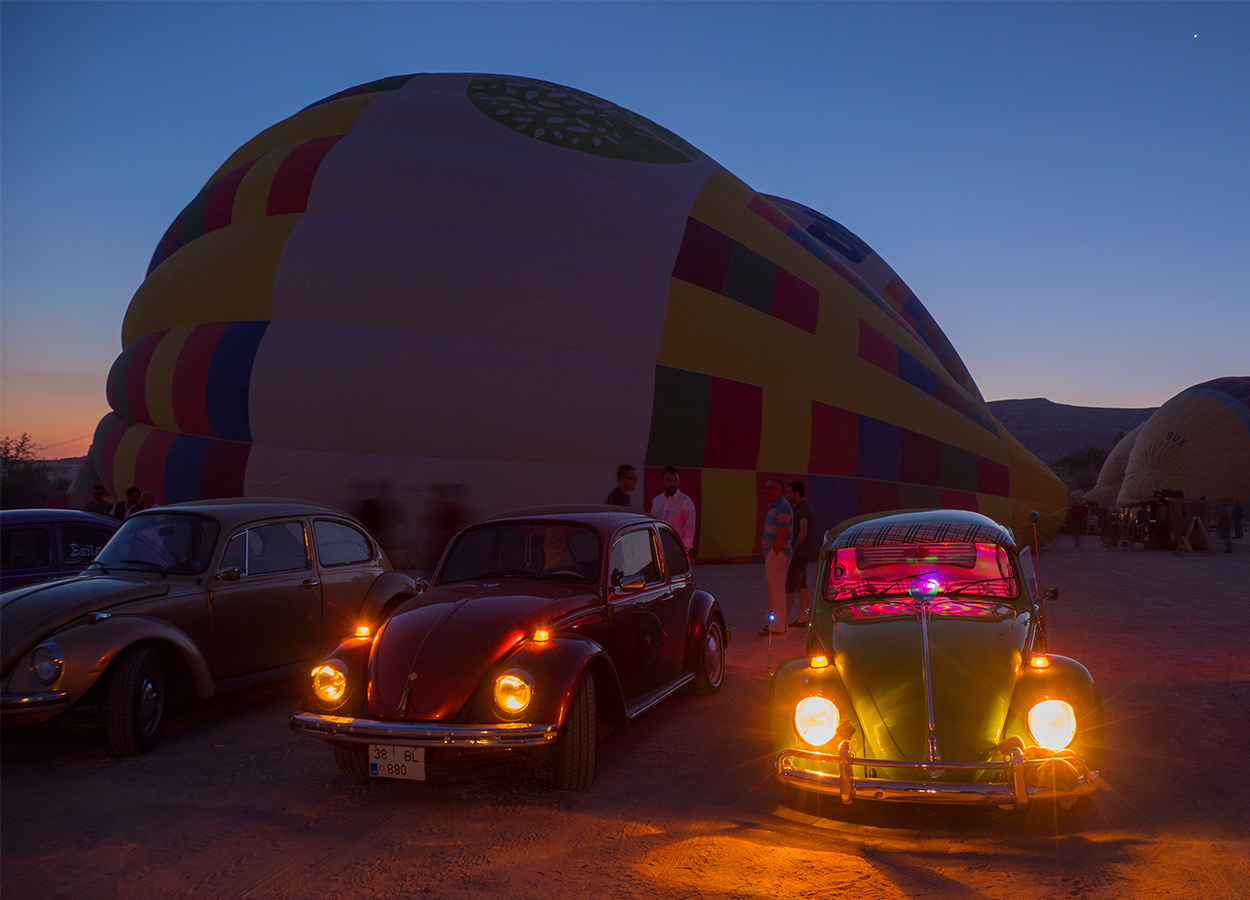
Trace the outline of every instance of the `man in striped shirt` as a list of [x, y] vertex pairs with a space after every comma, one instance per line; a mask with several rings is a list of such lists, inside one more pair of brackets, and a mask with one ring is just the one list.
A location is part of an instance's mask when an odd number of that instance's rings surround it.
[[791, 558], [791, 533], [792, 509], [783, 496], [783, 487], [781, 481], [774, 477], [765, 481], [765, 495], [768, 501], [762, 543], [768, 588], [768, 611], [771, 617], [759, 635], [785, 633], [787, 629], [787, 617], [785, 585], [787, 571]]

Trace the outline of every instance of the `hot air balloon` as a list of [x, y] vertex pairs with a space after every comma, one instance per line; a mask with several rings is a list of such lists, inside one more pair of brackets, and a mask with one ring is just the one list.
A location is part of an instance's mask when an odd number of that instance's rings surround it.
[[1100, 469], [1095, 487], [1085, 493], [1082, 499], [1088, 503], [1106, 504], [1115, 502], [1121, 485], [1132, 448], [1140, 431], [1145, 423], [1143, 422], [1129, 432], [1114, 445]]
[[1205, 497], [1215, 503], [1250, 497], [1250, 377], [1226, 377], [1212, 380], [1188, 388], [1167, 401], [1141, 427], [1128, 460], [1117, 500], [1120, 505], [1149, 500], [1160, 490], [1181, 491], [1187, 499]]
[[658, 492], [660, 467], [677, 465], [698, 509], [697, 557], [742, 560], [758, 550], [765, 477], [805, 478], [821, 530], [861, 512], [917, 507], [964, 508], [1022, 527], [1030, 510], [1041, 512], [1043, 536], [1060, 528], [1068, 494], [1061, 482], [994, 419], [956, 351], [915, 294], [866, 243], [828, 216], [797, 202], [760, 194], [683, 139], [645, 118], [586, 92], [525, 77], [423, 73], [386, 78], [323, 99], [255, 136], [223, 163], [162, 237], [124, 319], [122, 352], [108, 376], [109, 413], [97, 428], [89, 462], [106, 487], [149, 486], [162, 502], [235, 495], [278, 495], [324, 501], [354, 511], [362, 496], [384, 493], [412, 528], [391, 541], [411, 547], [437, 485], [456, 485], [483, 515], [531, 503], [600, 501], [620, 462], [645, 462], [643, 499]]

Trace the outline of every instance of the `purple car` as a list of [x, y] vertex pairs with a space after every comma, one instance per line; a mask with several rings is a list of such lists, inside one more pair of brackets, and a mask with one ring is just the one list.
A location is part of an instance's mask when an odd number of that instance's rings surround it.
[[22, 509], [0, 511], [0, 591], [78, 574], [91, 562], [119, 527], [120, 522], [112, 518], [74, 510], [56, 509]]

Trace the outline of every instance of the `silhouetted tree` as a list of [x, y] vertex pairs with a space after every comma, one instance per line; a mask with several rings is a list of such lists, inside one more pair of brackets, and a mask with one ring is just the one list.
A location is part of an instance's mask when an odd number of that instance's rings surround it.
[[24, 432], [19, 438], [7, 436], [0, 438], [0, 508], [11, 509], [44, 507], [51, 490], [50, 479], [46, 465], [35, 457], [36, 447], [31, 436]]
[[1062, 458], [1051, 464], [1052, 471], [1072, 490], [1088, 491], [1096, 485], [1098, 475], [1109, 453], [1107, 449], [1091, 445], [1087, 445]]

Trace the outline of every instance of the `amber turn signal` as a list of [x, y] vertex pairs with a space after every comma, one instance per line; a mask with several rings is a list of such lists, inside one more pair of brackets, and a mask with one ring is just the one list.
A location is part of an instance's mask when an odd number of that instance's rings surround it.
[[360, 638], [369, 638], [371, 631], [369, 625], [358, 625], [355, 630], [355, 637]]
[[1041, 669], [1048, 668], [1050, 664], [1049, 659], [1045, 656], [1033, 656], [1030, 660], [1030, 665], [1032, 668]]
[[810, 658], [810, 667], [818, 669], [828, 667], [829, 663], [828, 658], [822, 655], [818, 655]]

